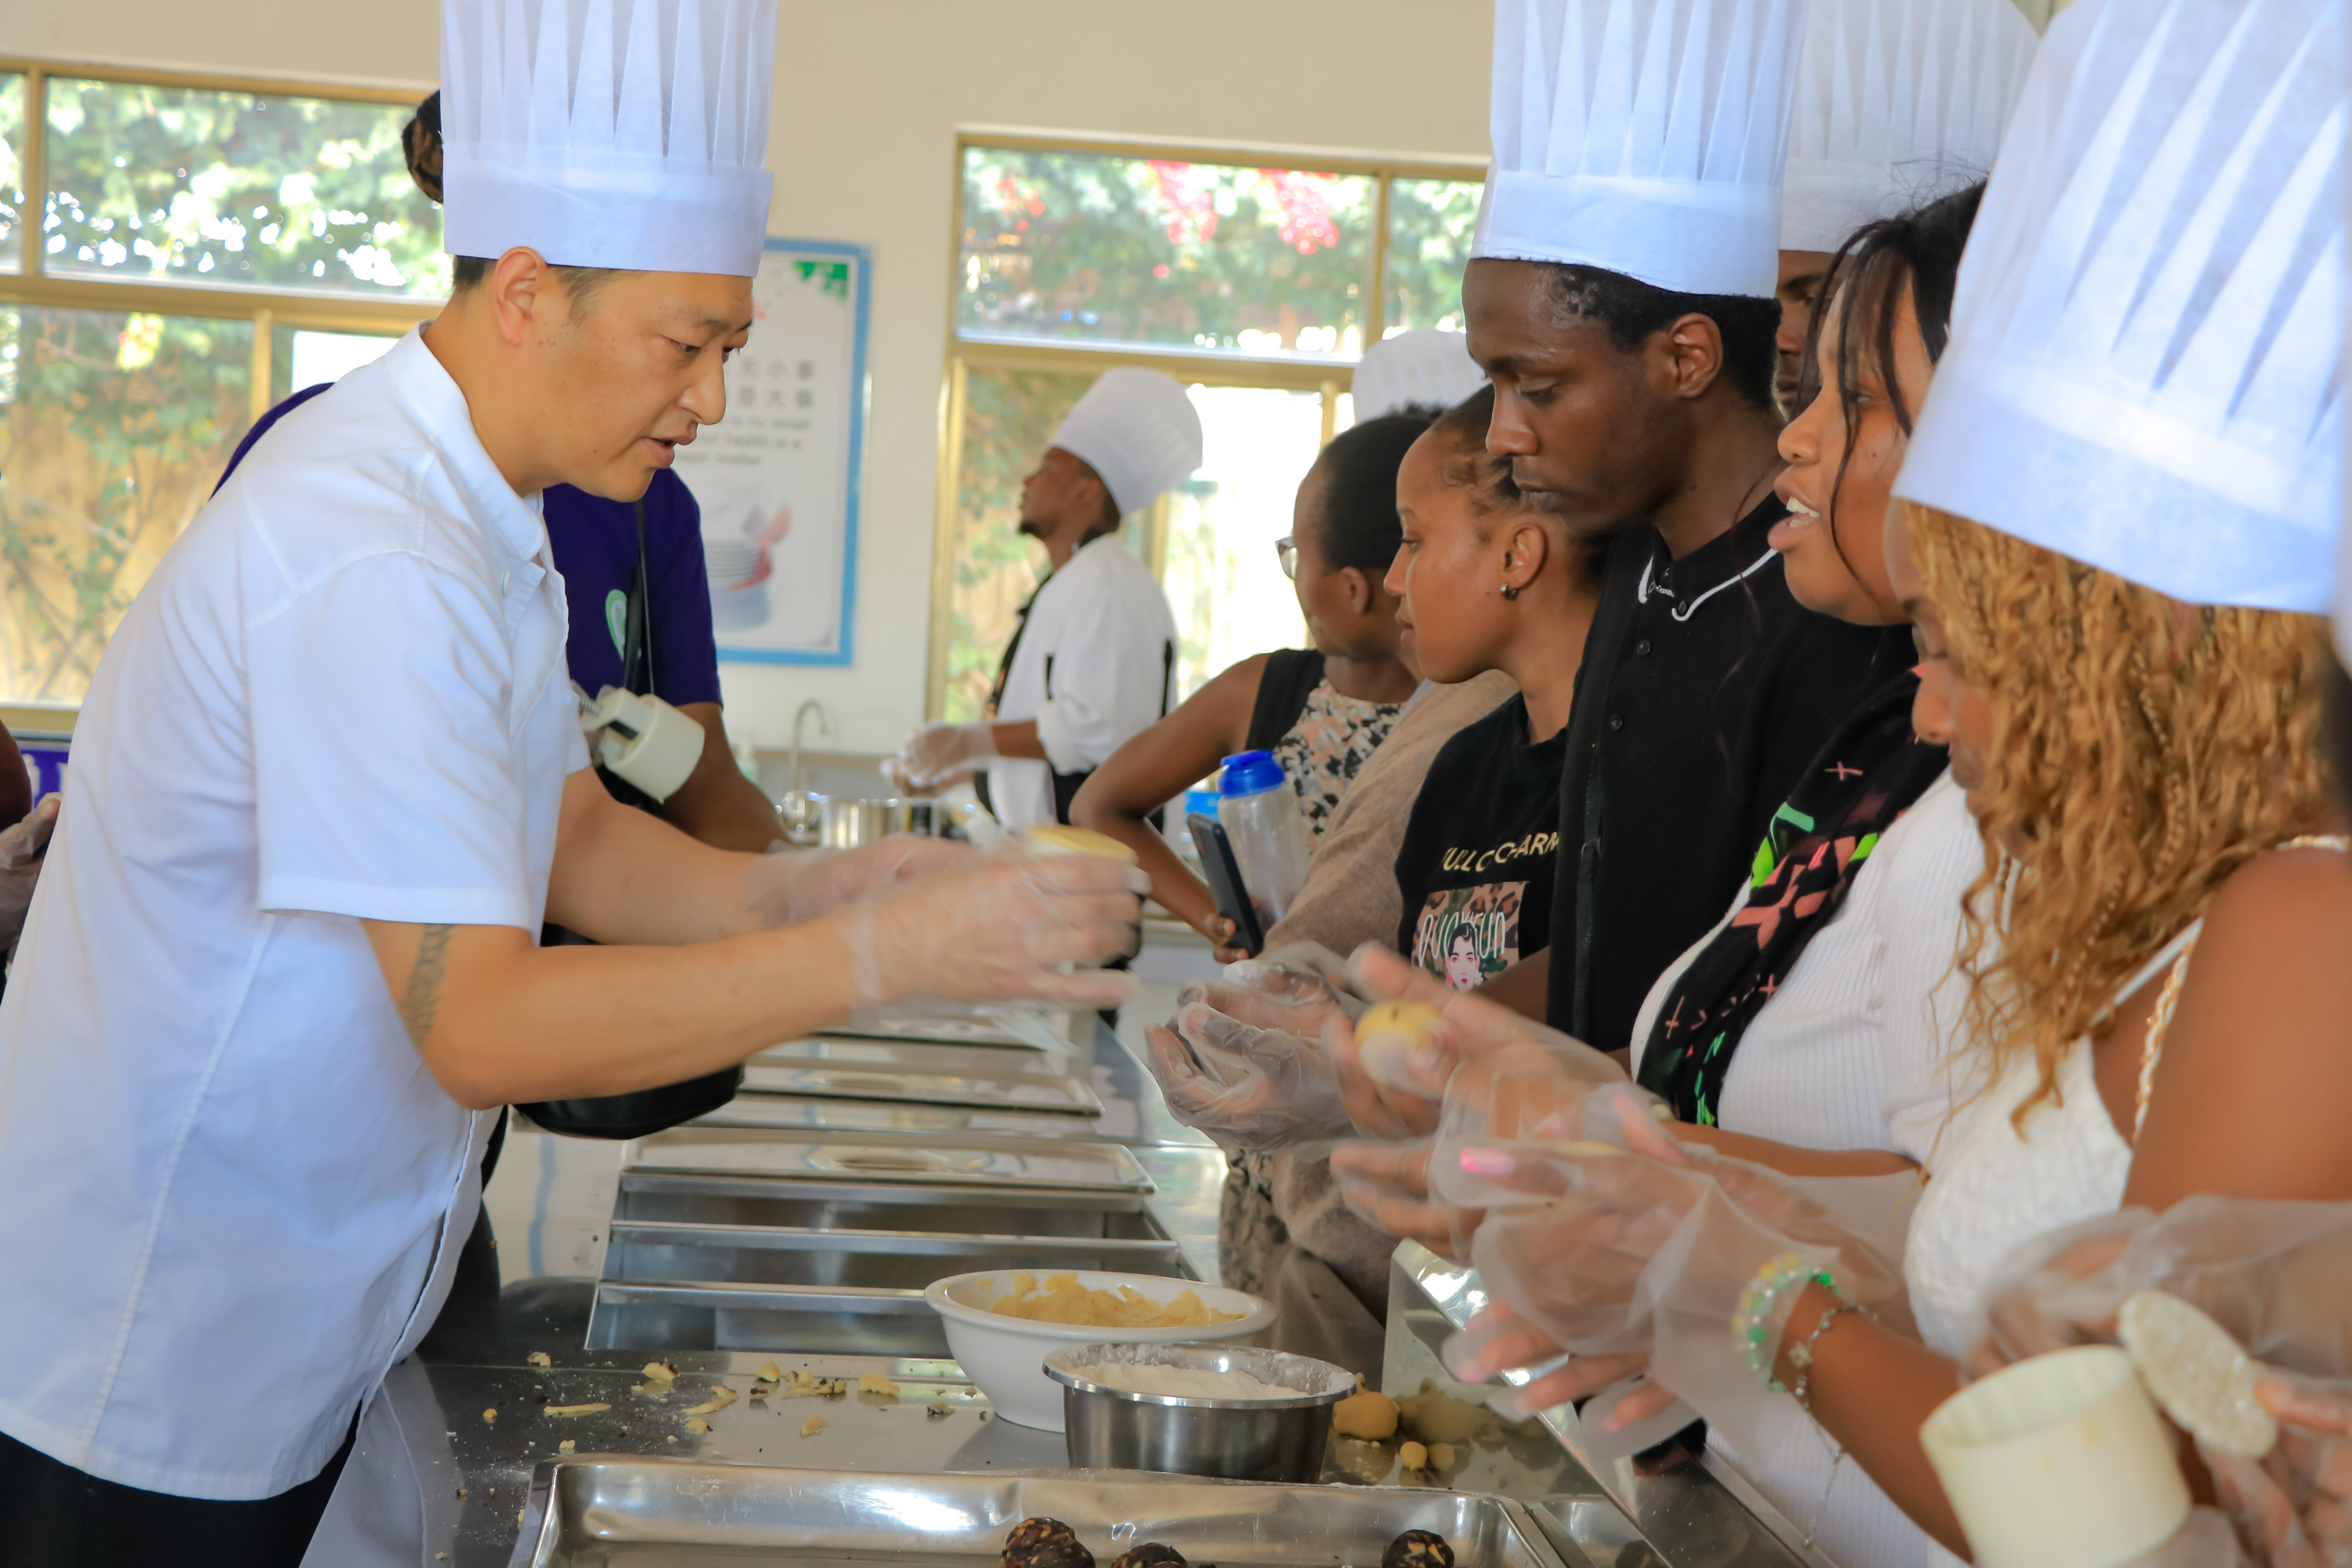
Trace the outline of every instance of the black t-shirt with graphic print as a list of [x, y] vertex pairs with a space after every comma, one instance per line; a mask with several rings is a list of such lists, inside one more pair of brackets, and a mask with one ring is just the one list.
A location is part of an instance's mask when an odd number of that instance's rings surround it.
[[1566, 729], [1541, 743], [1531, 743], [1525, 700], [1516, 696], [1448, 741], [1432, 763], [1412, 809], [1394, 868], [1404, 910], [1396, 943], [1401, 952], [1458, 989], [1475, 985], [1548, 945], [1559, 837], [1559, 795], [1566, 751]]

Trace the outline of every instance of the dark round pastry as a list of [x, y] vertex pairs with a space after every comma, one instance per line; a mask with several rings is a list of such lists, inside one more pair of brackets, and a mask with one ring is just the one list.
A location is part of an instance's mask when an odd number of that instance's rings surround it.
[[1440, 1535], [1430, 1531], [1413, 1530], [1400, 1534], [1385, 1550], [1381, 1568], [1454, 1568], [1455, 1556], [1451, 1545]]
[[1002, 1568], [1095, 1568], [1095, 1559], [1070, 1526], [1057, 1520], [1041, 1517], [1024, 1521], [1009, 1534], [1002, 1554]]
[[1160, 1542], [1144, 1542], [1131, 1548], [1114, 1560], [1110, 1568], [1186, 1568], [1186, 1560], [1173, 1548]]

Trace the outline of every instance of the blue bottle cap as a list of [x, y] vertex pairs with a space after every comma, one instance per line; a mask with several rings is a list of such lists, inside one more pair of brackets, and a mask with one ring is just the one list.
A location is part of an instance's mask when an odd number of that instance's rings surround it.
[[1281, 787], [1286, 784], [1286, 774], [1268, 751], [1257, 750], [1240, 752], [1225, 757], [1218, 779], [1218, 791], [1221, 796], [1228, 797], [1263, 793]]

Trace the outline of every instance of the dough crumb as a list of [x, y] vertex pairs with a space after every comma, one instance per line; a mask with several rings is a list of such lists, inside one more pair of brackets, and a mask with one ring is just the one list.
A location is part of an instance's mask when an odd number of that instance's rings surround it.
[[1441, 1471], [1450, 1471], [1454, 1466], [1456, 1455], [1453, 1445], [1442, 1443], [1429, 1445], [1427, 1451], [1427, 1461], [1429, 1468]]
[[678, 1441], [675, 1435], [670, 1435], [666, 1437], [666, 1441], [670, 1444], [675, 1444]]
[[551, 1358], [548, 1352], [538, 1351], [528, 1353], [525, 1359], [528, 1364], [537, 1367], [547, 1368], [551, 1366]]
[[860, 1374], [858, 1382], [859, 1392], [896, 1398], [899, 1393], [898, 1385], [886, 1373], [877, 1372]]
[[688, 1431], [697, 1435], [708, 1434], [711, 1429], [708, 1422], [699, 1416], [690, 1416], [687, 1422]]
[[566, 1454], [576, 1452], [576, 1441], [572, 1439], [564, 1439], [559, 1445], [559, 1452]]
[[800, 1430], [803, 1438], [812, 1436], [817, 1432], [826, 1427], [827, 1422], [820, 1415], [811, 1415], [803, 1424]]
[[701, 1404], [688, 1408], [685, 1413], [689, 1416], [703, 1416], [714, 1414], [736, 1402], [738, 1396], [731, 1388], [722, 1385], [715, 1390], [711, 1397]]
[[550, 1416], [563, 1417], [573, 1417], [604, 1412], [611, 1409], [610, 1403], [592, 1402], [572, 1405], [542, 1406], [542, 1413]]
[[782, 1383], [782, 1374], [776, 1363], [772, 1360], [761, 1364], [756, 1371], [755, 1375], [756, 1379], [772, 1384]]
[[944, 1400], [932, 1402], [926, 1406], [927, 1415], [933, 1418], [941, 1418], [951, 1415], [954, 1407]]
[[1402, 1445], [1399, 1453], [1401, 1468], [1407, 1470], [1418, 1470], [1427, 1468], [1430, 1458], [1429, 1451], [1422, 1443], [1408, 1440]]
[[482, 1418], [485, 1424], [494, 1424], [497, 1418], [498, 1413], [496, 1407], [487, 1407], [482, 1414]]
[[660, 1362], [648, 1362], [642, 1369], [643, 1375], [650, 1381], [664, 1382], [674, 1380], [677, 1374], [677, 1368], [674, 1365]]

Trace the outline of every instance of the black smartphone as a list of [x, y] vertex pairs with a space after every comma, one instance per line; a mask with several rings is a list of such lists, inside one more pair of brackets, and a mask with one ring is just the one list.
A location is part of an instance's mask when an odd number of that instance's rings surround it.
[[1235, 924], [1233, 944], [1254, 956], [1264, 949], [1265, 935], [1224, 828], [1214, 818], [1198, 814], [1188, 814], [1187, 824], [1202, 862], [1205, 877], [1220, 913]]

